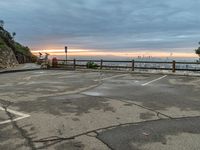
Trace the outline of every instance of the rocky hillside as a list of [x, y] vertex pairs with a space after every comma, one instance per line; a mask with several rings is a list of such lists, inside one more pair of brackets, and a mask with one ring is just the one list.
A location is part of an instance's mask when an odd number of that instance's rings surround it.
[[7, 31], [2, 27], [0, 25], [0, 69], [5, 68], [12, 67], [18, 65], [19, 60], [15, 57], [19, 54], [24, 57], [28, 57], [30, 58], [34, 57], [30, 51], [28, 47], [23, 46], [19, 43], [15, 42], [14, 37]]
[[7, 47], [7, 43], [6, 45], [4, 41], [0, 36], [0, 69], [5, 68], [12, 67], [18, 64], [18, 62], [12, 49], [8, 46]]

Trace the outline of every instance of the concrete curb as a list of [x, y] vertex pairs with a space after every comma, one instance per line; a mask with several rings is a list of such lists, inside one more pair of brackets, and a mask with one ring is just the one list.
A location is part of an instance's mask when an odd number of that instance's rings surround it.
[[8, 70], [0, 71], [0, 74], [12, 73], [21, 72], [33, 71], [42, 70], [59, 70], [74, 71], [91, 72], [101, 72], [118, 73], [122, 73], [139, 74], [149, 74], [166, 75], [183, 76], [187, 76], [200, 77], [200, 74], [193, 74], [189, 72], [187, 73], [183, 73], [177, 72], [179, 73], [162, 72], [151, 72], [135, 71], [131, 71], [115, 70], [107, 70], [101, 69], [103, 70], [89, 69], [76, 69], [76, 70], [69, 68], [71, 69], [67, 68], [56, 68], [44, 69], [40, 68], [37, 68], [33, 69], [26, 69], [12, 70]]
[[71, 71], [75, 71], [75, 69], [71, 68], [49, 68], [46, 70], [60, 70]]
[[0, 74], [12, 73], [21, 72], [31, 71], [40, 70], [44, 70], [40, 68], [36, 68], [34, 69], [26, 69], [12, 70], [8, 70], [0, 71]]
[[123, 73], [138, 74], [146, 74], [161, 75], [165, 75], [180, 76], [187, 76], [200, 77], [200, 72], [199, 74], [195, 74], [190, 72], [184, 73], [186, 72], [178, 72], [174, 73], [170, 72], [154, 72], [138, 71], [133, 71], [117, 70], [111, 70], [101, 69], [103, 70], [95, 69], [77, 69], [73, 70], [75, 69], [61, 68], [51, 68], [46, 70], [59, 70], [74, 71], [90, 72], [101, 72], [116, 73]]
[[105, 70], [101, 69], [103, 70], [88, 69], [76, 69], [76, 71], [95, 72], [102, 72], [117, 73], [123, 73], [138, 74], [146, 74], [161, 75], [165, 75], [180, 76], [187, 76], [200, 77], [200, 73], [198, 74], [193, 74], [189, 72], [187, 73], [175, 72], [177, 73], [163, 72], [151, 72], [135, 71], [131, 71], [115, 70]]

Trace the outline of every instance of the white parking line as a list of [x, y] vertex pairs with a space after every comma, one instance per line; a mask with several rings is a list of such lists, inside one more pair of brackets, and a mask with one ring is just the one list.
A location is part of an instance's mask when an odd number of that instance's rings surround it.
[[93, 81], [104, 81], [105, 80], [114, 78], [119, 77], [127, 76], [129, 74], [119, 74], [121, 75], [110, 76], [112, 77], [108, 77], [101, 79], [97, 79]]
[[[12, 120], [10, 119], [3, 121], [0, 122], [0, 125], [9, 123], [13, 121], [17, 121], [25, 118], [30, 117], [30, 115], [19, 112], [9, 109], [7, 109], [7, 111], [13, 114], [20, 116], [21, 117], [16, 118]], [[5, 109], [4, 108], [0, 106], [0, 110], [5, 111]]]
[[165, 75], [161, 77], [156, 79], [143, 84], [141, 85], [144, 86], [145, 86], [152, 83], [162, 79], [168, 76], [166, 75]]

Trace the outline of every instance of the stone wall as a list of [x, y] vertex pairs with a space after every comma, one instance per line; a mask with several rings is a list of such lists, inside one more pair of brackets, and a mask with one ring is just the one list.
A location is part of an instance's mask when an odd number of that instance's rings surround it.
[[7, 47], [0, 47], [0, 69], [13, 67], [14, 66], [18, 65], [18, 62], [16, 58], [14, 53], [11, 48]]

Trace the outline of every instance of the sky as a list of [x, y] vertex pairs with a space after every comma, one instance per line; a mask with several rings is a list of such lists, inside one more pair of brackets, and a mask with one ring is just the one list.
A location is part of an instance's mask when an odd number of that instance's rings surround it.
[[126, 56], [130, 54], [131, 56], [140, 55], [165, 55], [167, 56], [178, 55], [182, 56], [195, 57], [194, 49], [198, 47], [198, 43], [200, 40], [200, 0], [0, 0], [0, 19], [4, 20], [5, 24], [5, 28], [12, 32], [17, 32], [16, 39], [25, 45], [29, 46], [33, 51], [38, 50], [45, 50], [56, 55], [63, 55], [64, 46], [68, 46], [71, 53], [82, 55], [95, 55], [121, 55]]

